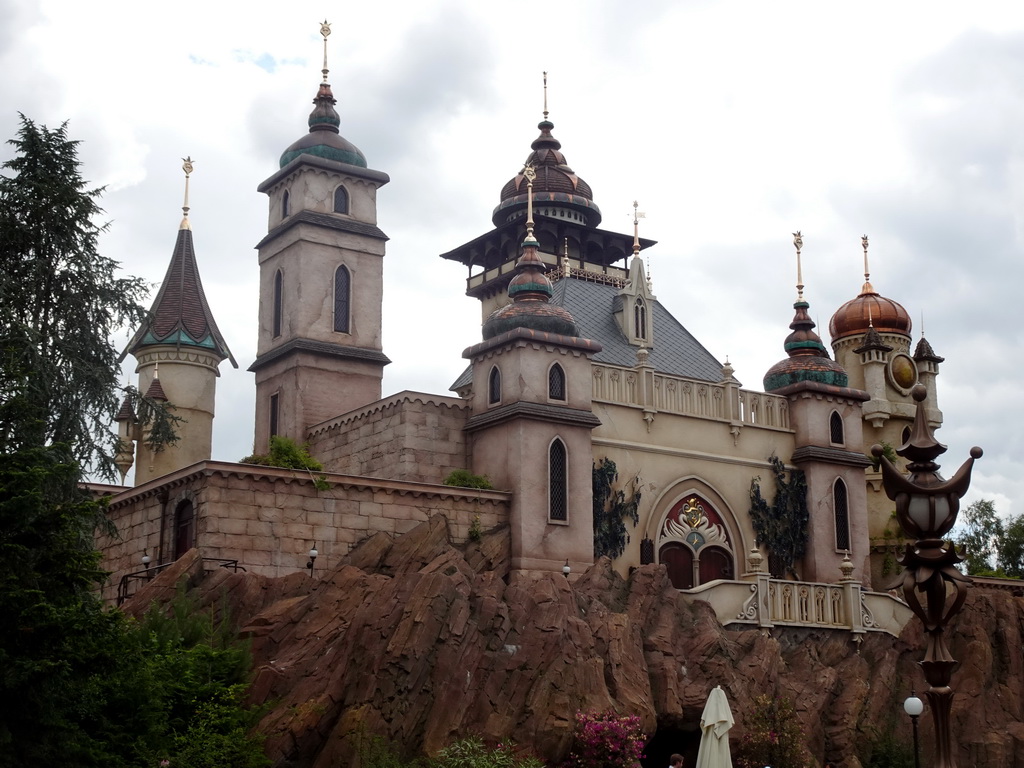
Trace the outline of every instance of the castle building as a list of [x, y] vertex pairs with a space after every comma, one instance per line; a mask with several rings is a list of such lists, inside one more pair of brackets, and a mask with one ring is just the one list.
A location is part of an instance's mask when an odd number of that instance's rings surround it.
[[[311, 546], [328, 565], [373, 531], [400, 533], [435, 514], [444, 514], [457, 542], [483, 527], [509, 526], [513, 569], [578, 573], [595, 559], [595, 538], [603, 538], [608, 510], [593, 510], [595, 468], [615, 466], [618, 478], [606, 491], [628, 511], [624, 533], [610, 552], [620, 573], [651, 562], [664, 564], [675, 587], [708, 596], [722, 585], [740, 585], [716, 605], [721, 615], [753, 618], [749, 581], [794, 578], [819, 590], [867, 588], [878, 573], [871, 546], [884, 537], [889, 511], [866, 453], [873, 441], [897, 446], [914, 416], [908, 391], [919, 380], [927, 385], [933, 425], [942, 421], [935, 400], [939, 358], [923, 338], [911, 356], [910, 318], [899, 304], [877, 294], [869, 283], [831, 318], [833, 361], [810, 319], [800, 276], [790, 336], [778, 335], [787, 356], [765, 373], [763, 391], [742, 388], [730, 363], [715, 358], [656, 296], [640, 253], [656, 243], [639, 237], [637, 217], [632, 235], [603, 230], [593, 190], [569, 165], [546, 109], [523, 167], [502, 187], [486, 232], [440, 256], [467, 266], [466, 294], [481, 303], [481, 329], [465, 329], [467, 366], [446, 395], [404, 392], [382, 398], [381, 310], [385, 235], [377, 226], [376, 193], [390, 177], [369, 168], [364, 153], [342, 135], [325, 61], [307, 133], [284, 151], [279, 168], [258, 187], [269, 201], [268, 233], [259, 241], [260, 298], [257, 357], [250, 368], [256, 379], [255, 450], [262, 453], [275, 434], [306, 444], [325, 467], [326, 492], [309, 473], [212, 461], [205, 416], [195, 421], [202, 435], [182, 434], [182, 460], [152, 467], [111, 501], [112, 517], [122, 524], [122, 540], [102, 542], [108, 568], [118, 574], [137, 570], [143, 552], [164, 564], [192, 544], [208, 558], [235, 562], [271, 576], [304, 569]], [[216, 362], [230, 356], [201, 293], [188, 229], [183, 229], [150, 323], [138, 331], [128, 349], [139, 358], [143, 388], [157, 381], [171, 404], [213, 416], [212, 400], [193, 405], [188, 393], [213, 391], [190, 383], [196, 369], [215, 377]], [[750, 519], [752, 482], [771, 500], [773, 457], [804, 478], [807, 491], [789, 525], [806, 543], [795, 562], [780, 560]], [[455, 469], [488, 476], [496, 490], [460, 488], [442, 484]], [[180, 294], [178, 321], [161, 325], [163, 301]], [[185, 540], [173, 533], [186, 505], [192, 516]], [[844, 616], [856, 625], [859, 608], [848, 604]], [[820, 590], [818, 605], [840, 605]], [[173, 289], [181, 273], [192, 289]], [[154, 349], [163, 355], [158, 379]]]

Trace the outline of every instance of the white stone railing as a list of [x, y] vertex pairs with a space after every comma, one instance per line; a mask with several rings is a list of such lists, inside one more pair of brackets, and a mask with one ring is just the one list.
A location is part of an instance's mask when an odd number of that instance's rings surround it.
[[593, 400], [639, 408], [650, 414], [665, 413], [722, 421], [735, 425], [754, 425], [769, 428], [789, 430], [790, 426], [787, 397], [740, 389], [736, 383], [714, 383], [656, 373], [648, 365], [630, 368], [594, 363], [592, 367], [593, 375]]
[[888, 594], [864, 590], [858, 581], [848, 580], [832, 584], [773, 579], [761, 573], [749, 581], [714, 581], [681, 593], [686, 601], [701, 600], [711, 604], [721, 624], [745, 624], [767, 629], [777, 626], [846, 630], [858, 635], [871, 631], [886, 632], [897, 637], [913, 614], [905, 603]]

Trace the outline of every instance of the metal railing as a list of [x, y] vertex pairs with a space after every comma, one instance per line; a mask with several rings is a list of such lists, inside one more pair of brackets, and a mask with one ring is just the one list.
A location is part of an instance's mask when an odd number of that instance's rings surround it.
[[[177, 561], [172, 561], [145, 568], [135, 572], [124, 574], [119, 581], [116, 600], [116, 604], [119, 606], [135, 594], [135, 590], [128, 592], [134, 582], [147, 582], [151, 580], [158, 574], [172, 565]], [[245, 568], [239, 565], [237, 559], [230, 559], [207, 557], [200, 558], [204, 565], [204, 571], [210, 571], [214, 569], [205, 567], [207, 563], [215, 564], [215, 567], [227, 568], [237, 573], [239, 570], [246, 572]]]

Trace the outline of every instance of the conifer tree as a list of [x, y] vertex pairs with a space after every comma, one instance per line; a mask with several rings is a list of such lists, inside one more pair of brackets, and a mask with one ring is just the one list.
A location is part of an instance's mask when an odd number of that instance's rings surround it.
[[[0, 176], [0, 454], [47, 446], [63, 446], [69, 457], [85, 470], [111, 476], [114, 438], [109, 429], [118, 405], [117, 354], [109, 339], [120, 326], [139, 323], [145, 313], [139, 302], [147, 292], [141, 279], [116, 276], [117, 263], [99, 253], [97, 240], [107, 226], [99, 221], [102, 211], [97, 202], [103, 189], [90, 189], [79, 172], [78, 142], [68, 138], [66, 122], [53, 131], [23, 116], [17, 137], [9, 141], [17, 155], [3, 164]], [[166, 412], [143, 402], [144, 418], [153, 419], [158, 441], [173, 442], [173, 428]]]

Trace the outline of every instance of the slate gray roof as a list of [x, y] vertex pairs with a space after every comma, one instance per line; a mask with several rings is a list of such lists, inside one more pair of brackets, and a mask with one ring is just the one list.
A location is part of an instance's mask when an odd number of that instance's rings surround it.
[[[637, 348], [628, 343], [612, 311], [620, 289], [613, 286], [570, 278], [564, 278], [554, 283], [554, 292], [551, 302], [567, 309], [577, 322], [581, 336], [598, 342], [602, 347], [602, 351], [593, 356], [595, 361], [625, 367], [635, 367]], [[654, 344], [650, 349], [649, 364], [660, 373], [714, 382], [721, 381], [722, 365], [659, 301], [653, 303], [653, 324]], [[449, 388], [454, 391], [471, 383], [471, 373], [468, 367]]]

